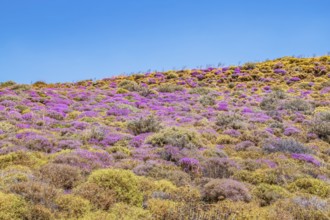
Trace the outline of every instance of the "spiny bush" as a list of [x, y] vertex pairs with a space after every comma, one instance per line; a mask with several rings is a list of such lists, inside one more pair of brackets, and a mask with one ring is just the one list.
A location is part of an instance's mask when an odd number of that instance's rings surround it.
[[10, 187], [11, 192], [15, 193], [21, 196], [25, 199], [33, 203], [34, 204], [41, 204], [45, 206], [50, 208], [54, 206], [54, 200], [57, 196], [59, 194], [59, 190], [58, 190], [52, 186], [41, 182], [33, 181], [29, 181], [27, 182], [18, 183]]
[[330, 143], [330, 111], [325, 111], [327, 112], [321, 112], [315, 115], [312, 121], [312, 124], [311, 131], [318, 135], [320, 138], [329, 143]]
[[233, 176], [234, 171], [237, 166], [234, 162], [226, 158], [209, 158], [211, 159], [207, 159], [202, 165], [203, 176], [205, 177], [214, 178], [229, 178], [232, 174]]
[[216, 202], [221, 201], [227, 199], [234, 201], [243, 201], [248, 202], [251, 200], [251, 196], [248, 189], [246, 187], [243, 183], [230, 179], [213, 179], [205, 185], [204, 184], [202, 195], [203, 193], [203, 199], [208, 202]]
[[0, 220], [15, 220], [24, 219], [28, 211], [27, 207], [27, 203], [21, 198], [13, 194], [6, 194], [2, 192], [0, 192]]
[[263, 150], [267, 153], [281, 152], [288, 153], [309, 153], [312, 151], [309, 149], [301, 143], [291, 138], [289, 139], [276, 139], [270, 140], [272, 139], [266, 140], [266, 141], [263, 146]]
[[90, 201], [92, 205], [93, 205], [97, 208], [95, 209], [109, 210], [112, 205], [116, 202], [115, 192], [111, 189], [105, 188], [100, 186], [95, 183], [91, 183], [87, 182], [80, 185], [76, 188], [74, 189], [74, 193]]
[[156, 116], [151, 115], [146, 118], [142, 118], [135, 120], [129, 122], [127, 126], [130, 131], [135, 135], [138, 135], [143, 133], [152, 132], [158, 132], [161, 128], [161, 124], [159, 120], [154, 117]]
[[330, 185], [325, 182], [317, 179], [311, 178], [302, 178], [298, 179], [289, 185], [288, 188], [291, 192], [297, 192], [297, 191], [311, 194], [326, 198], [330, 195]]
[[81, 171], [77, 168], [69, 165], [63, 164], [58, 164], [52, 163], [46, 165], [42, 167], [40, 171], [41, 175], [42, 178], [57, 187], [67, 189], [71, 189], [82, 181]]
[[139, 206], [142, 205], [143, 196], [139, 189], [139, 182], [137, 176], [132, 173], [131, 171], [118, 169], [101, 169], [95, 171], [89, 176], [88, 181], [90, 183], [94, 183], [103, 188], [114, 191], [117, 201]]
[[199, 134], [194, 131], [179, 127], [169, 127], [171, 128], [166, 128], [148, 138], [147, 143], [158, 146], [170, 145], [178, 147], [181, 149], [185, 148], [190, 149], [194, 149], [202, 147], [201, 139], [199, 135]]

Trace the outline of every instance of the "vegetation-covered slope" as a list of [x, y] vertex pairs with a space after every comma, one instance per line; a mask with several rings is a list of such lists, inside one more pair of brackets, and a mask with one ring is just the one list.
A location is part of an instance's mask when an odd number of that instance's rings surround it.
[[240, 66], [160, 72], [115, 77], [96, 81], [88, 80], [75, 83], [49, 84], [37, 82], [32, 85], [21, 85], [6, 81], [0, 85], [0, 219], [211, 219], [329, 219], [330, 173], [330, 55], [316, 58], [301, 58], [287, 57], [260, 63], [250, 63]]

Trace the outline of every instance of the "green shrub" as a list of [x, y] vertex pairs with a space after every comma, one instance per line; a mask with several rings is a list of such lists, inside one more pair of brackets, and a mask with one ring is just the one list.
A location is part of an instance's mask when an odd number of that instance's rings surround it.
[[276, 110], [278, 106], [279, 102], [278, 99], [277, 99], [273, 97], [265, 97], [265, 99], [264, 97], [260, 103], [260, 108], [263, 110], [267, 111]]
[[99, 186], [109, 190], [114, 190], [117, 201], [124, 202], [128, 204], [135, 205], [139, 206], [142, 205], [143, 196], [139, 189], [139, 184], [138, 177], [131, 172], [132, 171], [117, 169], [101, 169], [93, 172], [88, 178], [88, 182], [97, 184]]
[[298, 98], [299, 99], [295, 99], [284, 102], [284, 104], [282, 106], [283, 109], [294, 111], [300, 111], [305, 112], [307, 113], [311, 111], [313, 107], [312, 106], [309, 102]]
[[163, 84], [159, 86], [158, 89], [159, 92], [168, 93], [172, 93], [176, 91], [182, 91], [183, 89], [183, 87], [179, 85], [171, 84]]
[[330, 112], [328, 111], [326, 112], [321, 112], [315, 115], [312, 121], [312, 124], [311, 131], [318, 135], [319, 137], [320, 138], [329, 143], [330, 143]]
[[128, 220], [152, 220], [151, 215], [149, 211], [138, 207], [131, 206], [127, 204], [123, 203], [116, 203], [111, 209], [109, 215], [109, 219]]
[[215, 105], [216, 101], [214, 97], [213, 96], [205, 95], [203, 96], [199, 99], [199, 102], [204, 106], [211, 106]]
[[28, 209], [27, 210], [27, 205], [25, 201], [19, 197], [13, 194], [7, 194], [0, 192], [0, 220], [15, 220], [24, 219], [24, 216], [26, 216]]
[[288, 188], [291, 192], [300, 192], [307, 193], [315, 195], [326, 198], [329, 196], [330, 196], [330, 185], [320, 180], [312, 178], [301, 178], [299, 179], [298, 179], [289, 185]]
[[136, 135], [149, 132], [158, 132], [161, 128], [160, 121], [156, 119], [153, 115], [152, 115], [145, 118], [141, 118], [137, 120], [130, 121], [127, 126], [130, 131], [135, 135]]
[[190, 89], [189, 93], [192, 94], [206, 95], [210, 93], [212, 90], [210, 88], [204, 87], [196, 87], [191, 89]]
[[125, 89], [129, 91], [138, 91], [140, 87], [139, 86], [136, 82], [129, 80], [125, 80], [121, 81], [118, 85], [119, 88], [121, 88]]
[[55, 201], [58, 207], [60, 217], [67, 218], [77, 218], [81, 217], [90, 211], [91, 207], [89, 201], [78, 196], [73, 195], [69, 194], [65, 194], [67, 195], [62, 195], [58, 197]]
[[199, 134], [194, 131], [179, 127], [169, 127], [171, 128], [166, 128], [155, 134], [151, 136], [147, 139], [147, 143], [158, 146], [171, 145], [181, 148], [195, 149], [201, 147], [202, 147], [201, 138]]
[[300, 196], [296, 197], [290, 199], [280, 200], [273, 205], [272, 211], [268, 219], [274, 220], [280, 219], [315, 220], [328, 220], [330, 215], [330, 210], [328, 202], [319, 198], [315, 196], [313, 197]]
[[52, 211], [48, 208], [44, 207], [46, 206], [41, 205], [37, 204], [39, 205], [33, 205], [29, 207], [29, 211], [26, 219], [31, 220], [53, 220], [54, 218]]
[[242, 129], [246, 127], [246, 125], [243, 121], [242, 117], [240, 115], [236, 114], [221, 113], [217, 115], [217, 116], [215, 124], [221, 128], [224, 129]]
[[253, 190], [253, 194], [260, 200], [260, 205], [262, 206], [266, 206], [271, 204], [275, 202], [279, 199], [280, 199], [284, 198], [288, 196], [288, 192], [283, 188], [279, 186], [275, 185], [265, 184], [263, 183], [259, 185]]

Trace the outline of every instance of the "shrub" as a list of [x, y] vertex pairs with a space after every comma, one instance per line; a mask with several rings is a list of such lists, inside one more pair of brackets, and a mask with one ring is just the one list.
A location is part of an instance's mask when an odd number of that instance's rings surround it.
[[175, 202], [170, 200], [154, 199], [149, 199], [147, 203], [148, 210], [151, 212], [154, 219], [167, 219], [167, 215], [168, 217], [176, 206], [176, 204]]
[[237, 114], [219, 113], [216, 119], [216, 120], [215, 124], [223, 129], [242, 129], [246, 127], [246, 126], [243, 122], [242, 117]]
[[16, 220], [23, 219], [26, 215], [28, 210], [27, 209], [27, 205], [25, 201], [19, 197], [13, 194], [6, 194], [2, 192], [0, 192], [0, 220]]
[[127, 204], [123, 203], [116, 203], [111, 209], [109, 215], [109, 219], [131, 220], [133, 219], [136, 220], [152, 220], [151, 215], [149, 211], [138, 207], [131, 206]]
[[54, 217], [50, 209], [45, 207], [46, 206], [41, 205], [37, 204], [39, 205], [33, 205], [29, 207], [29, 212], [26, 219], [31, 220], [50, 220], [54, 219]]
[[329, 143], [330, 143], [330, 112], [328, 111], [324, 112], [321, 112], [315, 115], [312, 121], [312, 124], [311, 131], [318, 135], [321, 139]]
[[211, 159], [207, 159], [202, 165], [203, 169], [203, 175], [204, 177], [215, 178], [229, 178], [233, 173], [233, 172], [237, 165], [232, 161], [226, 158], [209, 158]]
[[253, 193], [260, 201], [260, 205], [262, 206], [266, 206], [271, 204], [275, 202], [280, 199], [284, 198], [288, 196], [288, 192], [283, 188], [279, 186], [262, 183], [263, 184], [258, 185], [253, 191]]
[[199, 101], [203, 106], [211, 106], [215, 105], [216, 101], [214, 97], [207, 95], [205, 95], [203, 96], [199, 99]]
[[29, 181], [27, 182], [17, 183], [10, 188], [11, 191], [17, 194], [22, 196], [25, 199], [29, 201], [34, 204], [41, 204], [47, 207], [52, 207], [54, 206], [53, 202], [57, 195], [58, 195], [59, 191], [53, 187], [44, 183], [33, 181]]
[[152, 115], [145, 118], [141, 118], [137, 120], [130, 121], [127, 126], [130, 131], [135, 135], [138, 135], [143, 133], [154, 132], [158, 132], [161, 128], [160, 121], [156, 119], [153, 115]]
[[97, 209], [108, 210], [114, 204], [116, 200], [115, 193], [112, 189], [101, 187], [95, 183], [90, 183], [88, 182], [81, 185], [74, 189], [74, 193], [90, 201]]
[[77, 149], [81, 147], [82, 145], [82, 143], [80, 141], [76, 140], [60, 140], [58, 143], [58, 148], [63, 149]]
[[210, 88], [206, 87], [196, 87], [191, 89], [190, 89], [189, 93], [192, 94], [206, 95], [210, 93], [212, 90]]
[[265, 99], [264, 97], [260, 103], [260, 108], [263, 110], [267, 111], [276, 110], [278, 106], [279, 102], [278, 99], [277, 99], [273, 97], [265, 97]]
[[48, 164], [42, 167], [40, 171], [41, 175], [43, 179], [48, 181], [55, 186], [61, 188], [67, 189], [71, 189], [79, 183], [82, 179], [81, 173], [79, 169], [75, 167], [69, 165], [63, 164], [55, 164], [51, 163], [53, 164]]
[[328, 220], [330, 215], [330, 211], [328, 202], [320, 199], [316, 197], [308, 197], [304, 196], [302, 197], [298, 196], [300, 197], [295, 197], [291, 199], [281, 200], [275, 203], [273, 209], [273, 213], [269, 216], [271, 220], [282, 219], [289, 219], [310, 220]]
[[264, 151], [268, 153], [280, 152], [289, 153], [308, 153], [312, 151], [309, 149], [301, 143], [290, 138], [291, 139], [278, 139], [268, 140], [264, 143], [263, 148]]
[[82, 217], [82, 216], [90, 211], [90, 205], [89, 201], [78, 196], [73, 195], [69, 194], [65, 194], [67, 195], [62, 195], [58, 197], [55, 201], [57, 205], [60, 212], [60, 216], [66, 218], [77, 218]]
[[306, 112], [306, 113], [311, 111], [312, 109], [312, 107], [310, 103], [309, 102], [302, 99], [292, 99], [294, 100], [286, 101], [282, 106], [282, 108], [287, 110], [298, 111]]
[[230, 179], [213, 179], [205, 185], [204, 184], [203, 191], [203, 199], [208, 202], [216, 202], [227, 199], [234, 201], [243, 201], [248, 202], [251, 200], [251, 196], [248, 190], [243, 183]]
[[128, 80], [125, 80], [121, 81], [118, 85], [119, 88], [125, 89], [132, 92], [134, 91], [138, 91], [140, 87], [139, 86], [136, 82]]
[[330, 186], [326, 183], [320, 180], [312, 178], [302, 178], [298, 179], [289, 185], [288, 188], [290, 191], [294, 192], [298, 191], [315, 195], [326, 198], [330, 195]]
[[147, 139], [147, 143], [158, 146], [171, 145], [178, 147], [181, 149], [185, 148], [192, 149], [200, 148], [202, 145], [200, 135], [195, 132], [196, 131], [186, 129], [179, 127], [172, 127], [170, 128], [166, 128], [155, 134], [151, 136]]
[[97, 184], [97, 185], [106, 189], [113, 190], [118, 201], [127, 203], [128, 204], [136, 205], [138, 206], [142, 204], [142, 198], [143, 200], [142, 192], [139, 191], [139, 182], [137, 176], [132, 173], [131, 171], [118, 169], [101, 169], [93, 172], [88, 178], [88, 182]]
[[168, 93], [172, 93], [178, 91], [182, 91], [183, 89], [183, 87], [179, 85], [171, 84], [163, 84], [159, 86], [158, 89], [159, 92]]

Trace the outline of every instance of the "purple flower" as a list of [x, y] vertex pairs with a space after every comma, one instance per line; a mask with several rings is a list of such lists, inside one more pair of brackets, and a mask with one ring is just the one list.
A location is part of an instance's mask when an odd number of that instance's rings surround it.
[[275, 68], [274, 73], [282, 75], [285, 75], [287, 73], [286, 70], [282, 69], [276, 69]]
[[193, 158], [189, 158], [185, 157], [185, 158], [180, 159], [179, 163], [182, 168], [183, 168], [185, 172], [190, 172], [195, 173], [197, 174], [200, 170], [200, 164], [198, 160]]
[[311, 155], [307, 154], [300, 154], [294, 153], [290, 155], [292, 156], [291, 157], [294, 159], [295, 159], [303, 161], [314, 164], [314, 165], [319, 166], [321, 165], [321, 162], [316, 159]]
[[300, 131], [298, 128], [294, 127], [289, 127], [285, 128], [283, 135], [284, 134], [286, 136], [290, 136], [294, 134], [301, 132]]
[[218, 108], [217, 109], [221, 111], [228, 111], [228, 104], [225, 102], [221, 102], [218, 104]]

